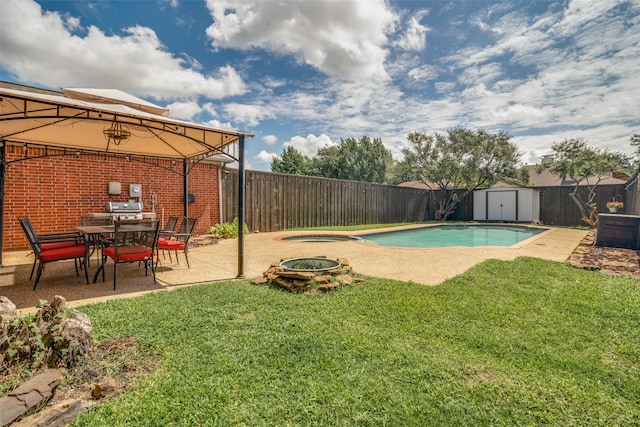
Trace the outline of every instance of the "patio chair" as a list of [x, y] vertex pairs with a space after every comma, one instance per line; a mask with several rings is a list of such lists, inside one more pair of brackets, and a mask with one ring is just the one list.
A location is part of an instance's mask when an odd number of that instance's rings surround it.
[[178, 216], [169, 216], [166, 224], [164, 228], [159, 231], [159, 234], [160, 238], [170, 238], [173, 233], [175, 233], [177, 224], [179, 219]]
[[114, 290], [116, 290], [117, 278], [117, 270], [118, 264], [123, 263], [143, 262], [145, 266], [145, 276], [148, 276], [148, 269], [152, 271], [154, 285], [156, 282], [154, 256], [157, 257], [157, 249], [159, 225], [159, 221], [141, 221], [137, 222], [127, 221], [116, 221], [114, 224], [114, 241], [107, 246], [102, 248], [102, 263], [94, 277], [94, 283], [101, 269], [103, 282], [105, 279], [104, 267], [108, 257], [114, 261], [114, 267], [113, 280]]
[[34, 271], [37, 265], [37, 273], [34, 284], [33, 289], [35, 291], [45, 266], [48, 263], [56, 261], [69, 260], [73, 259], [77, 276], [79, 276], [79, 269], [84, 267], [86, 282], [89, 283], [86, 265], [88, 252], [85, 239], [82, 234], [77, 232], [59, 233], [37, 234], [28, 218], [18, 218], [21, 226], [32, 248], [35, 257], [29, 280], [32, 280]]
[[186, 217], [183, 220], [177, 233], [172, 233], [170, 238], [160, 238], [158, 241], [158, 250], [164, 253], [165, 251], [169, 253], [170, 260], [172, 263], [171, 251], [175, 254], [177, 263], [179, 264], [178, 255], [178, 251], [182, 251], [184, 253], [188, 268], [190, 268], [188, 257], [188, 243], [196, 224], [197, 218]]

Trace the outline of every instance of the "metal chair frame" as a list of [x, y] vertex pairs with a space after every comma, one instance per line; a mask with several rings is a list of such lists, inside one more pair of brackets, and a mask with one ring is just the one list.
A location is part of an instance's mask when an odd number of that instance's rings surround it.
[[96, 272], [94, 278], [94, 284], [101, 270], [102, 272], [102, 279], [105, 280], [105, 266], [107, 258], [111, 258], [114, 262], [113, 284], [114, 290], [116, 290], [117, 278], [117, 268], [120, 263], [144, 262], [145, 268], [145, 276], [148, 276], [148, 270], [151, 270], [153, 277], [153, 283], [156, 284], [155, 265], [154, 258], [157, 258], [157, 251], [159, 228], [159, 221], [134, 221], [126, 220], [124, 221], [115, 221], [114, 226], [113, 241], [106, 241], [102, 248], [102, 263]]
[[183, 218], [178, 233], [172, 233], [169, 238], [160, 238], [158, 244], [158, 250], [163, 252], [163, 257], [165, 252], [168, 252], [170, 260], [173, 263], [171, 253], [173, 251], [176, 257], [176, 263], [179, 264], [178, 251], [183, 251], [189, 269], [190, 267], [188, 256], [188, 248], [189, 240], [192, 234], [198, 218], [190, 217]]
[[37, 234], [28, 217], [18, 219], [22, 228], [32, 248], [35, 257], [29, 280], [32, 280], [34, 271], [38, 267], [33, 289], [35, 291], [40, 279], [46, 264], [52, 262], [73, 259], [77, 276], [79, 276], [79, 268], [84, 268], [86, 281], [87, 285], [89, 283], [87, 267], [86, 265], [88, 253], [85, 238], [81, 233], [77, 232], [57, 233]]

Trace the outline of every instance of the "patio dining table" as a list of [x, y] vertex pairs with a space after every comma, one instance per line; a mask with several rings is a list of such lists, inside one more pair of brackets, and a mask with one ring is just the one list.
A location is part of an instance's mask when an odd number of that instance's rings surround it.
[[[84, 234], [87, 247], [87, 252], [88, 254], [90, 242], [96, 242], [103, 237], [108, 236], [114, 233], [115, 227], [112, 225], [89, 225], [85, 226], [76, 226], [75, 229], [80, 232]], [[96, 283], [98, 274], [100, 270], [101, 266], [101, 260], [102, 256], [98, 256], [98, 269], [94, 276], [93, 283]]]

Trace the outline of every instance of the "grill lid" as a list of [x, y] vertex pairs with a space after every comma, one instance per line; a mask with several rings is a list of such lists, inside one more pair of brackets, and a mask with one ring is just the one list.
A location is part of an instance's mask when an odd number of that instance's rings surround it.
[[135, 202], [107, 202], [106, 207], [107, 211], [111, 213], [138, 213], [142, 212], [143, 207], [142, 202], [138, 202], [134, 201]]

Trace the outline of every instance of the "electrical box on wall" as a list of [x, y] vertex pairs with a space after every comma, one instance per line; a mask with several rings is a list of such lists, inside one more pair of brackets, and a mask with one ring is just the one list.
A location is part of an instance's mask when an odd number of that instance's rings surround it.
[[193, 193], [188, 193], [187, 200], [188, 204], [191, 204], [195, 202], [195, 197]]
[[141, 197], [142, 195], [142, 185], [140, 184], [130, 184], [129, 189], [129, 196], [132, 197]]
[[108, 185], [108, 191], [109, 195], [117, 195], [121, 194], [121, 183], [119, 182], [109, 182]]

